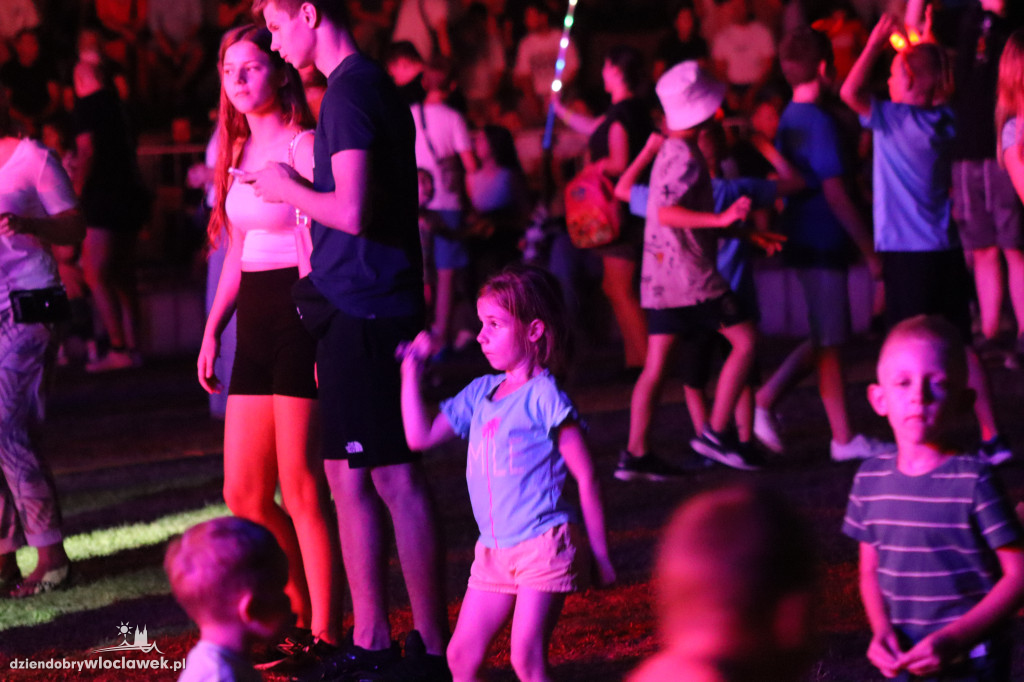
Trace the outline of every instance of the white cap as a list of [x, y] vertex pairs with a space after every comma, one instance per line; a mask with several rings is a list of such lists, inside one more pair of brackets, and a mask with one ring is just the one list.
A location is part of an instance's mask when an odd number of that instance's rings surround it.
[[665, 72], [656, 84], [656, 91], [663, 108], [668, 129], [673, 130], [683, 130], [691, 128], [711, 117], [719, 108], [724, 98], [726, 86], [702, 69], [697, 62], [692, 60], [680, 63]]

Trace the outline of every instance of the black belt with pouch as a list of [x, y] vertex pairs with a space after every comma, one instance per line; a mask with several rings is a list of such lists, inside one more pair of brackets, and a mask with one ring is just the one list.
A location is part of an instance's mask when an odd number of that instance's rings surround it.
[[63, 286], [56, 286], [41, 289], [21, 290], [14, 290], [10, 292], [10, 299], [14, 322], [23, 324], [40, 323], [55, 323], [69, 319], [71, 315], [69, 300]]

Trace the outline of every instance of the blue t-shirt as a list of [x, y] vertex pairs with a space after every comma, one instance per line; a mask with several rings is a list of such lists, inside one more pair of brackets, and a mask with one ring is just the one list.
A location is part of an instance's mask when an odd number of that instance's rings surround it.
[[564, 491], [568, 468], [557, 448], [555, 438], [558, 427], [576, 414], [576, 409], [548, 372], [543, 371], [511, 394], [494, 401], [494, 392], [507, 376], [503, 374], [483, 376], [473, 381], [456, 396], [441, 403], [440, 407], [456, 435], [469, 440], [466, 475], [472, 507], [480, 532], [480, 540], [487, 548], [510, 547], [540, 535], [552, 527], [579, 520], [578, 509], [566, 497]]
[[874, 132], [873, 184], [874, 190], [873, 203], [875, 250], [879, 252], [896, 251], [925, 252], [950, 250], [961, 246], [951, 215], [952, 146], [956, 135], [953, 110], [949, 106], [923, 107], [872, 99], [870, 115], [860, 117], [862, 124]]
[[335, 184], [331, 160], [336, 153], [346, 150], [365, 150], [369, 156], [367, 221], [358, 237], [313, 221], [312, 232], [311, 280], [325, 297], [345, 314], [362, 318], [387, 317], [422, 314], [424, 307], [422, 288], [422, 260], [418, 229], [418, 194], [415, 155], [415, 129], [408, 106], [402, 101], [394, 84], [380, 66], [360, 53], [350, 55], [329, 75], [314, 140], [314, 188], [320, 192], [334, 192]]
[[850, 263], [853, 252], [853, 245], [844, 228], [829, 206], [822, 190], [824, 180], [843, 176], [846, 170], [842, 158], [842, 141], [835, 120], [824, 110], [813, 103], [791, 102], [782, 113], [776, 136], [776, 147], [800, 172], [806, 184], [805, 189], [787, 198], [782, 215], [782, 223], [788, 239], [782, 253], [786, 264], [799, 267], [827, 267], [842, 268]]

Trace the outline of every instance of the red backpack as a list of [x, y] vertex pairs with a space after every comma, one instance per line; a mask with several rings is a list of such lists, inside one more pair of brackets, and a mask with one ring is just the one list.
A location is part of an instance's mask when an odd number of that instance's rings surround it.
[[566, 185], [565, 198], [566, 222], [571, 241], [576, 248], [594, 248], [612, 243], [618, 239], [620, 234], [620, 219], [611, 181], [601, 172], [596, 164], [588, 164]]

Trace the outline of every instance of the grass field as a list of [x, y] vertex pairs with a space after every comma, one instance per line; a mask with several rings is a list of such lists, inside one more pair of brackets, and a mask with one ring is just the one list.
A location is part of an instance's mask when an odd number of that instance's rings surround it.
[[[24, 662], [45, 666], [49, 660], [114, 665], [149, 665], [162, 659], [156, 651], [95, 654], [92, 649], [119, 645], [126, 630], [144, 629], [170, 666], [183, 658], [197, 634], [169, 595], [161, 564], [166, 539], [199, 520], [226, 513], [221, 496], [220, 424], [208, 418], [186, 361], [152, 366], [117, 378], [67, 377], [56, 392], [44, 446], [54, 460], [64, 510], [68, 552], [76, 563], [73, 588], [29, 600], [0, 602], [0, 680], [172, 680], [177, 675], [170, 670], [21, 670], [10, 667]], [[769, 470], [751, 475], [717, 468], [668, 484], [620, 483], [612, 477], [616, 453], [626, 433], [628, 385], [608, 384], [596, 368], [581, 377], [577, 398], [590, 426], [590, 441], [604, 484], [611, 548], [621, 578], [614, 587], [570, 596], [555, 635], [552, 658], [558, 679], [578, 682], [616, 680], [658, 646], [648, 589], [651, 557], [662, 523], [678, 502], [704, 486], [739, 478], [753, 479], [783, 492], [814, 526], [823, 560], [819, 650], [806, 679], [821, 682], [881, 679], [863, 657], [868, 637], [856, 590], [855, 546], [838, 532], [855, 464], [835, 465], [825, 461], [824, 417], [812, 386], [803, 386], [782, 405], [783, 427], [793, 452], [772, 459]], [[465, 584], [476, 534], [464, 482], [464, 449], [456, 442], [431, 455], [428, 465], [446, 534], [449, 611], [453, 624]], [[1020, 374], [997, 374], [1000, 415], [1014, 443], [1024, 444], [1024, 390]], [[680, 456], [691, 433], [681, 405], [673, 402], [658, 414], [658, 441], [663, 452]], [[399, 640], [412, 625], [396, 562], [392, 562], [392, 624]], [[861, 381], [850, 387], [856, 422], [875, 435], [885, 435], [885, 424], [868, 414]], [[507, 631], [493, 651], [494, 680], [510, 680]], [[1002, 471], [1009, 489], [1016, 499], [1024, 499], [1024, 468], [1016, 462]], [[1015, 679], [1024, 679], [1024, 644], [1017, 645]], [[31, 570], [31, 552], [18, 555], [23, 570]], [[1024, 628], [1018, 618], [1015, 641], [1024, 643]], [[479, 368], [472, 366], [456, 370], [470, 376]]]

